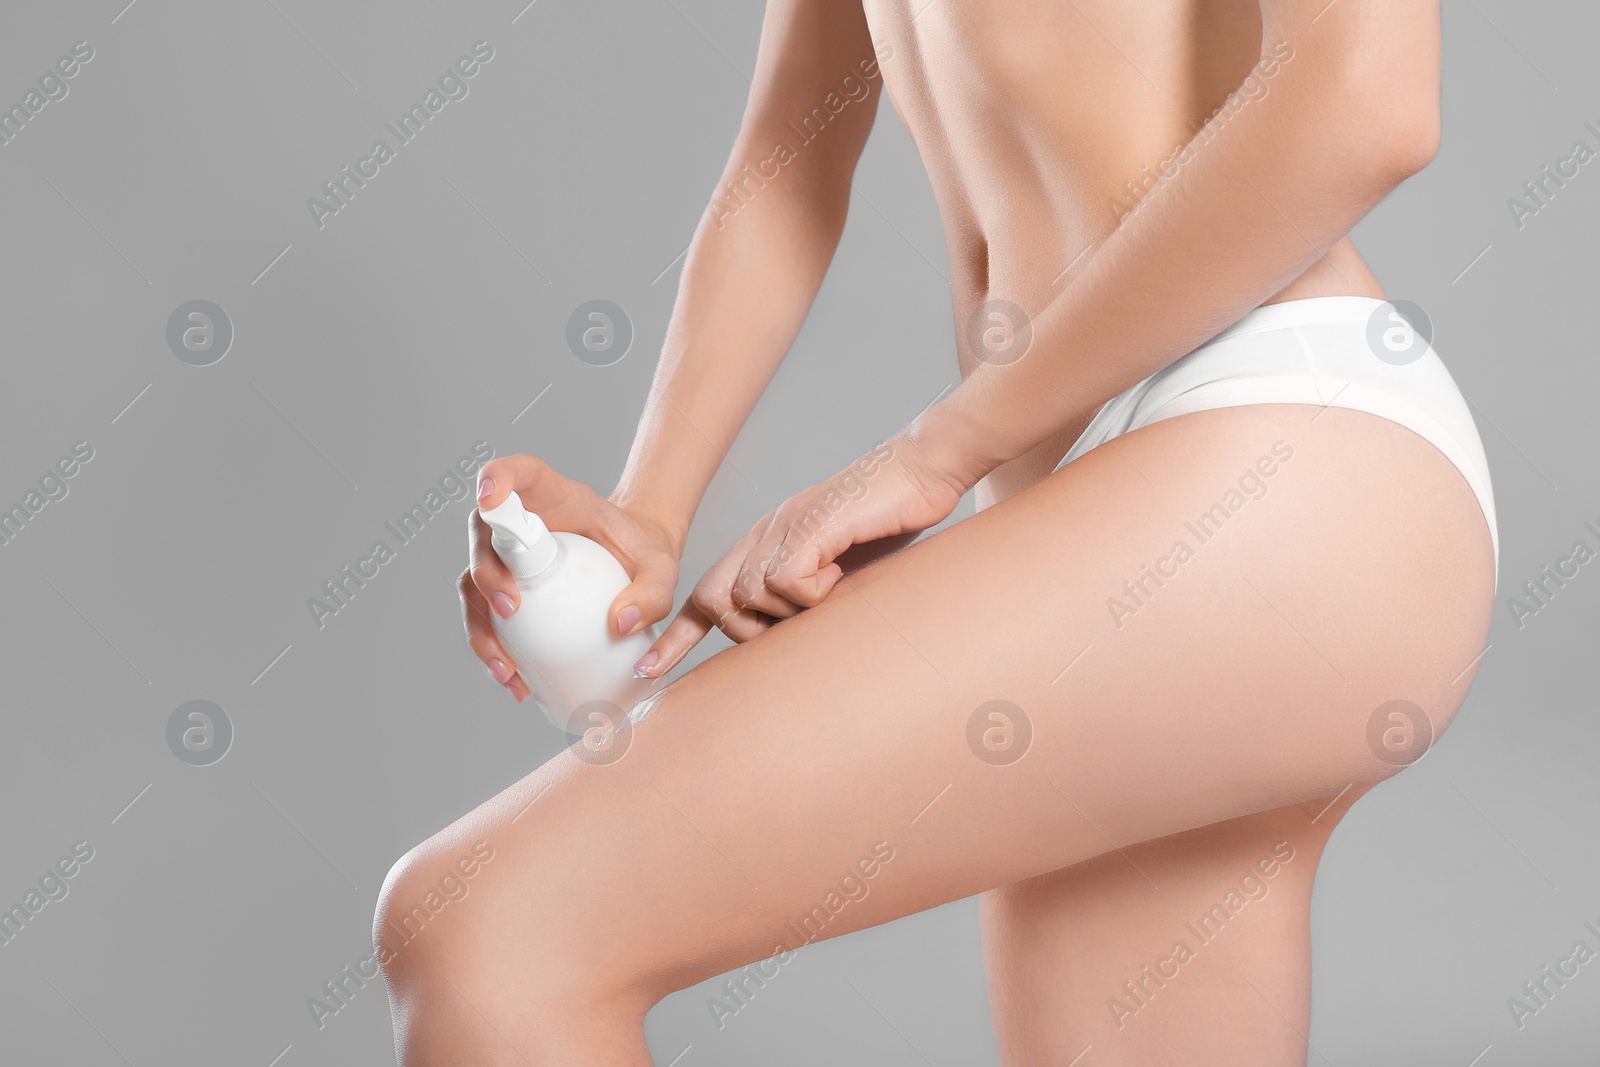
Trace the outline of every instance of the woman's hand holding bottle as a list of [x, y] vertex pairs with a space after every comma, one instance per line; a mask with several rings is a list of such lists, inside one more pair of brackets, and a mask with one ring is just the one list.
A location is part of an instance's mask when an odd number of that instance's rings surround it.
[[[609, 629], [623, 638], [665, 618], [671, 610], [682, 545], [664, 525], [603, 498], [586, 484], [564, 477], [533, 455], [519, 454], [490, 461], [479, 473], [477, 501], [480, 508], [494, 508], [515, 491], [527, 509], [538, 515], [550, 530], [578, 533], [600, 544], [622, 564], [631, 580], [608, 608]], [[458, 580], [469, 644], [494, 678], [520, 702], [530, 695], [530, 688], [518, 669], [518, 658], [497, 638], [491, 612], [503, 620], [512, 617], [521, 605], [517, 582], [491, 546], [491, 531], [475, 507], [469, 520], [470, 564]]]

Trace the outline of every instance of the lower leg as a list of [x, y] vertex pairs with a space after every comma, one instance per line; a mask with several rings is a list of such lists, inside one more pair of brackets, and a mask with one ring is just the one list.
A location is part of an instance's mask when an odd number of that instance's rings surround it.
[[1309, 907], [1316, 868], [1330, 831], [1361, 790], [1351, 789], [1332, 803], [1326, 800], [1269, 811], [1127, 847], [1064, 870], [982, 895], [985, 956], [998, 1044], [1004, 1064], [1073, 1063], [1110, 1067], [1176, 1062], [1197, 1067], [1230, 1067], [1242, 1063], [1283, 1067], [1306, 1063], [1310, 1005]]

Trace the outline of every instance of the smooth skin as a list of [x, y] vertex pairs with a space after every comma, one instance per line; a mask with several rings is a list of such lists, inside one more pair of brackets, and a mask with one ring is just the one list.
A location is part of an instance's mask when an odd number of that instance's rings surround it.
[[[1383, 295], [1345, 234], [1377, 201], [1432, 158], [1438, 139], [1438, 6], [1419, 1], [1101, 2], [771, 0], [744, 124], [720, 187], [692, 244], [656, 382], [622, 480], [608, 500], [526, 455], [491, 461], [480, 477], [480, 502], [493, 506], [514, 489], [554, 527], [593, 535], [623, 560], [634, 580], [612, 607], [619, 633], [667, 618], [687, 530], [706, 486], [802, 323], [843, 228], [852, 172], [874, 115], [878, 71], [926, 161], [947, 229], [963, 383], [859, 464], [782, 502], [711, 570], [643, 662], [651, 675], [667, 673], [715, 625], [739, 643], [675, 681], [645, 719], [612, 735], [605, 759], [580, 744], [411, 851], [387, 879], [376, 922], [403, 1064], [648, 1064], [642, 1017], [664, 994], [798, 945], [806, 915], [826, 938], [979, 892], [993, 1012], [1005, 1064], [1302, 1064], [1309, 1022], [1309, 900], [1317, 860], [1333, 826], [1357, 796], [1398, 769], [1371, 748], [1368, 726], [1388, 700], [1413, 701], [1442, 732], [1463, 700], [1487, 630], [1495, 574], [1487, 525], [1465, 480], [1432, 445], [1396, 424], [1347, 409], [1267, 404], [1190, 414], [1135, 431], [1049, 473], [1098, 406], [1259, 304], [1311, 295]], [[1266, 456], [1277, 457], [1265, 494], [1249, 502], [1131, 617], [1115, 618], [1107, 602]], [[475, 522], [472, 567], [461, 579], [471, 647], [518, 700], [527, 690], [488, 622], [517, 608], [516, 590]], [[1014, 364], [984, 363], [964, 328], [986, 299], [1011, 300], [1031, 316], [1033, 348]], [[866, 88], [768, 181], [750, 179], [761, 160], [854, 72]], [[460, 904], [431, 913], [426, 896], [479, 842], [493, 851]], [[973, 716], [1000, 699], [1032, 738], [996, 761]], [[1135, 210], [1125, 184], [1193, 138], [1192, 155]], [[1204, 945], [1185, 929], [1244, 886], [1249, 898]], [[980, 512], [907, 548], [975, 488]], [[1193, 958], [1163, 965], [1182, 940]]]

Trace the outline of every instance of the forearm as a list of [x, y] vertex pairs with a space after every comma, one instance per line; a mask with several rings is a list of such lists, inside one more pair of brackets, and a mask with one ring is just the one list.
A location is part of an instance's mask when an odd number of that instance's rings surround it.
[[[859, 0], [769, 0], [744, 120], [715, 197], [700, 223], [690, 249], [651, 393], [613, 501], [666, 532], [680, 549], [702, 495], [802, 325], [837, 246], [849, 205], [850, 179], [872, 125], [881, 80], [877, 56]], [[827, 126], [826, 137], [795, 136], [820, 113]]]
[[1052, 302], [1032, 315], [1033, 345], [1025, 358], [1006, 366], [983, 365], [907, 430], [906, 439], [963, 488], [1040, 443], [1075, 416], [1080, 416], [1170, 363], [1282, 289], [1326, 252], [1399, 182], [1431, 158], [1437, 112], [1428, 112], [1428, 53], [1412, 57], [1415, 81], [1398, 88], [1350, 54], [1349, 37], [1372, 29], [1332, 28], [1354, 5], [1327, 17], [1328, 27], [1305, 24], [1289, 30], [1294, 54], [1270, 82], [1268, 93], [1197, 135], [1176, 175], [1148, 195], [1082, 266]]
[[689, 251], [678, 296], [650, 394], [623, 474], [611, 499], [664, 529], [680, 547], [700, 500], [736, 436], [796, 336], [820, 286], [842, 230], [844, 206], [827, 200], [805, 199], [782, 189], [762, 188], [732, 217], [715, 206], [704, 216]]

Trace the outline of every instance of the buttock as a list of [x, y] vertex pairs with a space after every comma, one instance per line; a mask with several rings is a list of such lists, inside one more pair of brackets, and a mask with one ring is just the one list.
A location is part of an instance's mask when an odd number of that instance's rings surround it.
[[1063, 458], [1058, 468], [1115, 437], [1168, 418], [1204, 410], [1265, 403], [1299, 403], [1362, 410], [1407, 427], [1437, 447], [1463, 475], [1478, 500], [1490, 532], [1498, 580], [1498, 535], [1489, 466], [1468, 404], [1428, 340], [1416, 332], [1388, 302], [1369, 297], [1337, 296], [1287, 301], [1256, 308], [1201, 346], [1105, 403]]

